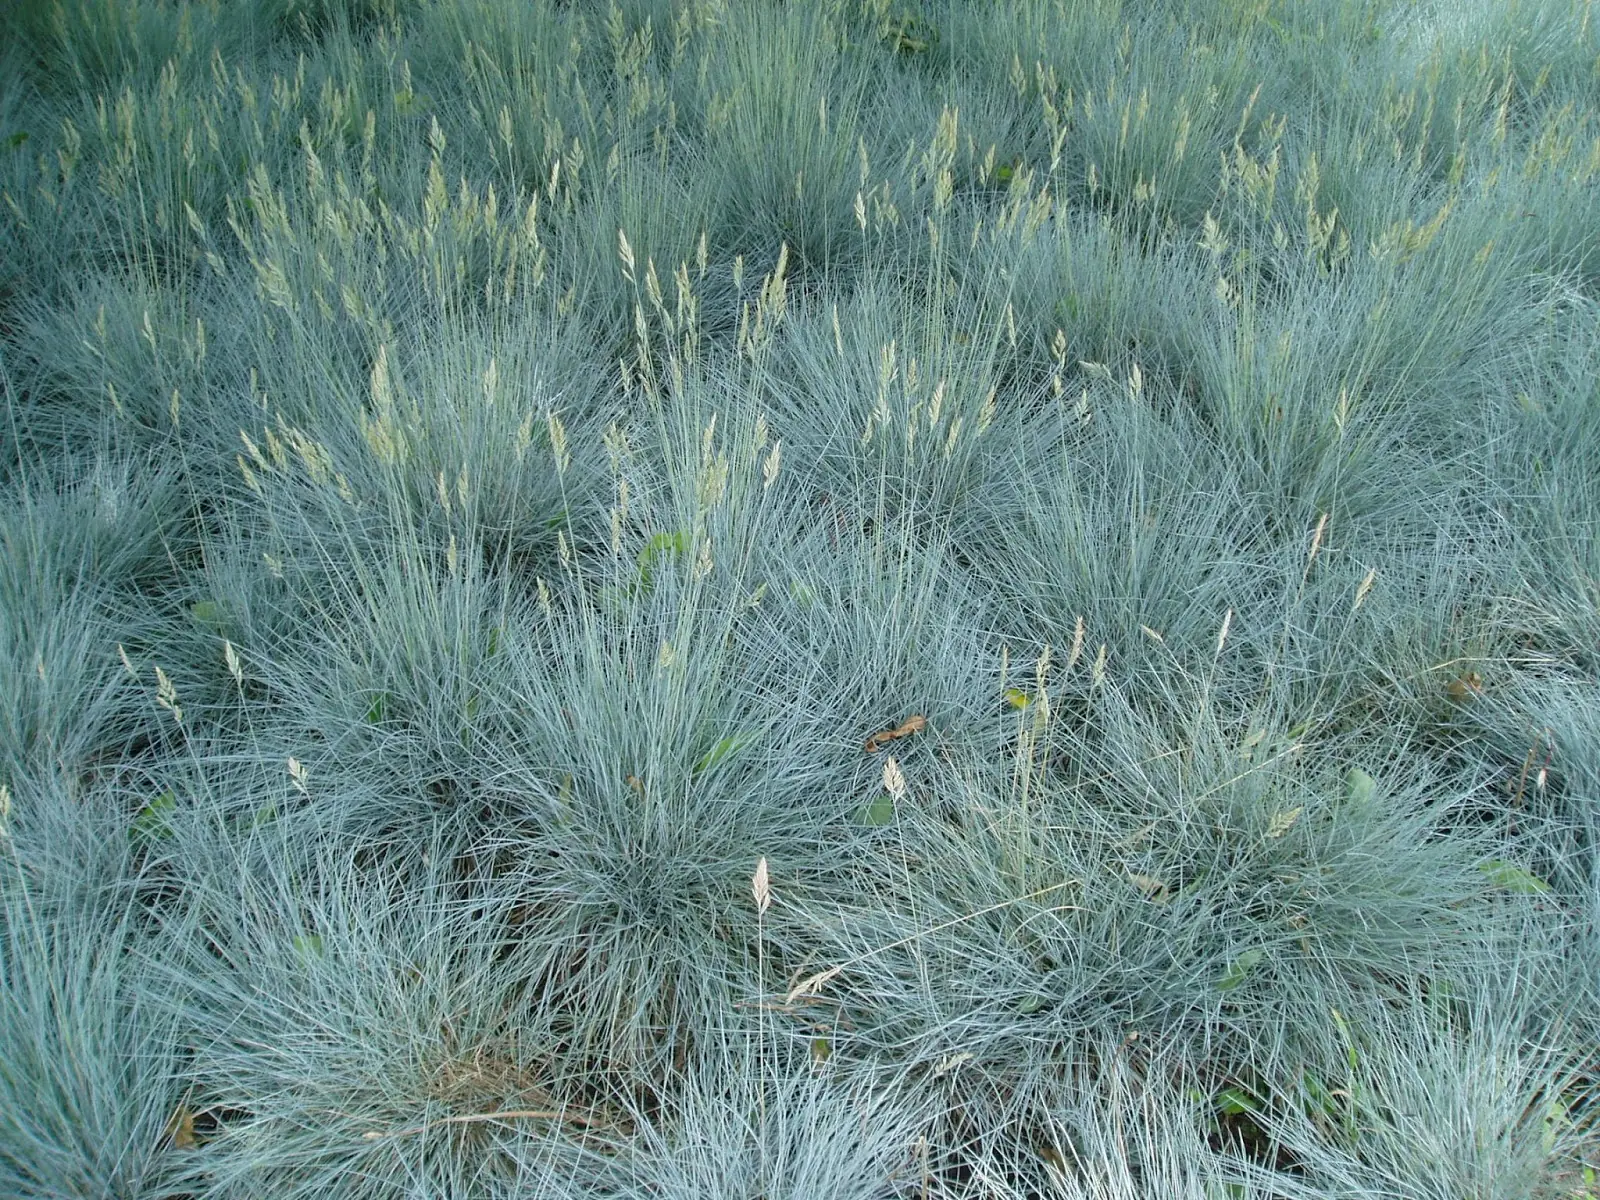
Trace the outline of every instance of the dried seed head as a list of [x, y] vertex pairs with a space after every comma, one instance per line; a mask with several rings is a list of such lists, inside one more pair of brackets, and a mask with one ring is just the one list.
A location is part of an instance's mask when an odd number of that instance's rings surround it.
[[1352, 609], [1352, 613], [1359, 610], [1374, 584], [1376, 576], [1376, 568], [1370, 568], [1358, 587], [1354, 603]]
[[777, 477], [781, 464], [781, 438], [774, 443], [763, 464], [763, 488], [769, 488], [774, 482]]
[[631, 284], [634, 280], [635, 259], [632, 248], [623, 229], [619, 227], [618, 236], [619, 256], [621, 260], [625, 277]]
[[785, 1004], [792, 1004], [801, 997], [818, 996], [822, 987], [840, 974], [843, 966], [835, 966], [810, 976], [796, 984], [786, 995]]
[[902, 772], [895, 758], [891, 755], [885, 759], [882, 774], [883, 787], [897, 803], [903, 799], [906, 793], [906, 782]]
[[552, 411], [547, 416], [547, 423], [555, 458], [555, 464], [559, 474], [564, 474], [570, 464], [570, 455], [564, 426], [556, 413]]
[[157, 666], [155, 672], [157, 679], [157, 699], [160, 706], [169, 710], [177, 722], [181, 723], [183, 714], [176, 693], [175, 686], [161, 667]]
[[763, 856], [758, 863], [752, 878], [752, 892], [759, 914], [765, 914], [771, 904], [771, 893], [767, 860]]
[[1305, 571], [1308, 573], [1318, 554], [1329, 519], [1329, 514], [1325, 512], [1320, 515], [1313, 538]]
[[978, 431], [979, 435], [986, 433], [996, 415], [996, 406], [997, 388], [991, 388], [985, 400], [980, 408], [978, 420]]

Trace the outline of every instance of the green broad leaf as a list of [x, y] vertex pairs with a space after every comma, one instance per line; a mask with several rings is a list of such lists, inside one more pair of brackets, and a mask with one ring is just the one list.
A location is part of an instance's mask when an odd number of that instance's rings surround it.
[[169, 837], [172, 833], [170, 819], [177, 807], [175, 793], [168, 789], [144, 805], [135, 816], [129, 832], [135, 841], [146, 841]]
[[687, 532], [682, 529], [652, 535], [638, 555], [637, 562], [638, 577], [636, 586], [647, 594], [653, 586], [653, 572], [656, 565], [665, 557], [682, 557], [688, 553], [689, 538]]
[[825, 1062], [831, 1057], [832, 1051], [830, 1040], [824, 1037], [814, 1037], [811, 1043], [811, 1052], [814, 1060], [819, 1063]]
[[432, 98], [427, 94], [406, 90], [394, 94], [394, 100], [397, 113], [402, 116], [409, 116], [416, 115], [429, 111], [433, 104]]
[[1258, 947], [1242, 953], [1232, 960], [1217, 981], [1215, 987], [1220, 991], [1230, 991], [1236, 989], [1246, 981], [1254, 969], [1264, 958], [1264, 951]]
[[938, 31], [929, 23], [920, 17], [908, 15], [900, 20], [899, 27], [888, 39], [892, 44], [897, 53], [911, 55], [925, 53], [938, 41]]
[[1018, 1012], [1026, 1015], [1039, 1011], [1046, 1004], [1046, 998], [1038, 994], [1028, 994], [1017, 1004]]
[[207, 599], [196, 602], [190, 606], [190, 613], [196, 622], [216, 633], [222, 633], [228, 625], [228, 615], [224, 606], [216, 601]]
[[298, 953], [307, 958], [325, 958], [325, 948], [321, 935], [311, 935], [296, 935], [291, 940], [291, 945]]
[[501, 626], [492, 626], [488, 631], [486, 647], [487, 657], [495, 657], [499, 652], [501, 647], [502, 631]]
[[1264, 763], [1281, 757], [1286, 758], [1294, 757], [1299, 751], [1296, 741], [1307, 729], [1303, 724], [1285, 733], [1263, 725], [1253, 725], [1242, 741], [1238, 752], [1241, 760], [1248, 763]]
[[1344, 798], [1348, 803], [1358, 806], [1364, 806], [1372, 802], [1376, 794], [1376, 780], [1366, 772], [1358, 768], [1351, 768], [1346, 776]]
[[688, 548], [688, 535], [683, 529], [653, 534], [639, 554], [639, 564], [646, 567], [665, 554], [684, 555]]
[[1240, 757], [1247, 761], [1251, 761], [1266, 738], [1268, 731], [1265, 727], [1255, 726], [1247, 733], [1240, 746]]
[[873, 827], [882, 827], [891, 823], [895, 812], [893, 798], [885, 793], [875, 798], [871, 803], [864, 808], [861, 819], [864, 824]]
[[1547, 1155], [1553, 1151], [1562, 1133], [1574, 1125], [1569, 1108], [1560, 1098], [1556, 1097], [1550, 1100], [1546, 1110], [1543, 1133], [1541, 1140], [1542, 1147]]
[[1213, 1099], [1217, 1111], [1227, 1115], [1238, 1115], [1260, 1111], [1260, 1105], [1252, 1095], [1243, 1088], [1236, 1085], [1230, 1085], [1220, 1090]]
[[30, 135], [27, 131], [18, 131], [6, 137], [6, 144], [9, 149], [15, 149], [19, 148], [29, 139]]
[[706, 773], [755, 741], [758, 735], [750, 731], [741, 731], [721, 739], [696, 761], [693, 768], [695, 773]]
[[386, 710], [386, 693], [380, 691], [374, 694], [365, 714], [365, 719], [369, 724], [378, 725], [383, 722]]
[[1302, 1075], [1301, 1086], [1309, 1112], [1315, 1112], [1330, 1118], [1339, 1116], [1341, 1109], [1339, 1100], [1318, 1074], [1308, 1070]]
[[277, 818], [277, 811], [275, 803], [268, 802], [256, 810], [251, 819], [248, 828], [254, 830], [269, 824]]
[[799, 607], [803, 609], [810, 609], [815, 602], [815, 593], [808, 585], [796, 580], [791, 580], [789, 586], [789, 592]]
[[1031, 702], [1031, 696], [1024, 689], [1013, 687], [1005, 690], [1003, 696], [1006, 704], [1010, 707], [1016, 709], [1023, 709], [1028, 707]]
[[1337, 1008], [1330, 1008], [1330, 1014], [1336, 1026], [1345, 1045], [1347, 1062], [1352, 1075], [1359, 1070], [1360, 1060], [1359, 1052], [1346, 1020]]
[[1507, 891], [1522, 894], [1544, 894], [1551, 890], [1548, 883], [1519, 865], [1503, 860], [1491, 860], [1480, 865], [1479, 869], [1497, 886]]

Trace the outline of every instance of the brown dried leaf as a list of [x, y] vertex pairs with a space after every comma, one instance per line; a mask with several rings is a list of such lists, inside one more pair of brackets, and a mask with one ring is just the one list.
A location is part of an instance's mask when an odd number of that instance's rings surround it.
[[180, 1104], [169, 1119], [165, 1131], [166, 1135], [171, 1138], [173, 1146], [179, 1149], [193, 1149], [198, 1147], [195, 1125], [196, 1114], [184, 1104]]
[[865, 748], [868, 753], [876, 753], [885, 743], [925, 730], [927, 723], [926, 718], [920, 715], [912, 715], [896, 728], [879, 731], [866, 739]]
[[1170, 894], [1166, 884], [1161, 880], [1151, 876], [1130, 872], [1129, 878], [1145, 895], [1149, 899], [1157, 903], [1164, 903], [1169, 899]]

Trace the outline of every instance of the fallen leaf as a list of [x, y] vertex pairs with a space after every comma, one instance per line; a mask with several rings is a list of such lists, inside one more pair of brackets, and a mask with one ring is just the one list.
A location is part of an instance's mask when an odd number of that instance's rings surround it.
[[1129, 878], [1145, 895], [1149, 899], [1157, 903], [1165, 903], [1170, 897], [1169, 890], [1163, 881], [1147, 875], [1129, 872]]
[[927, 724], [926, 718], [920, 715], [912, 715], [896, 728], [877, 732], [866, 740], [865, 748], [868, 753], [876, 753], [885, 743], [905, 737], [925, 729]]
[[180, 1104], [169, 1119], [164, 1132], [171, 1140], [174, 1147], [180, 1149], [194, 1149], [199, 1145], [195, 1129], [195, 1114], [185, 1104]]
[[1479, 672], [1471, 671], [1451, 680], [1447, 685], [1446, 690], [1449, 697], [1457, 703], [1464, 703], [1482, 694], [1484, 681]]

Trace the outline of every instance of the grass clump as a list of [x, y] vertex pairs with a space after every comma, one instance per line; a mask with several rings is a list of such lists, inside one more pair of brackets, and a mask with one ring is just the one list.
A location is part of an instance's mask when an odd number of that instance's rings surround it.
[[1595, 65], [1600, 48], [1587, 5], [1556, 0], [1471, 11], [1378, 3], [825, 3], [67, 0], [7, 15], [0, 58], [0, 903], [0, 1191], [20, 1196], [219, 1197], [1551, 1197], [1597, 1196], [1599, 614]]

